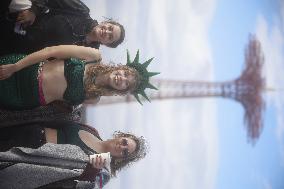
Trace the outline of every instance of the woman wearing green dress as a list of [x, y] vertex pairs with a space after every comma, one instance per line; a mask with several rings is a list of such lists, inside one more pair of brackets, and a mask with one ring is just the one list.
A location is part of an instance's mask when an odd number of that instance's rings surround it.
[[149, 78], [159, 73], [148, 72], [147, 67], [152, 59], [149, 60], [142, 64], [139, 63], [139, 53], [137, 52], [135, 59], [131, 62], [128, 54], [126, 65], [119, 65], [113, 66], [100, 63], [101, 57], [100, 52], [96, 49], [73, 45], [61, 45], [59, 46], [48, 47], [29, 55], [8, 55], [0, 58], [0, 108], [4, 109], [17, 110], [32, 109], [39, 106], [45, 105], [58, 100], [66, 102], [71, 105], [77, 105], [83, 103], [95, 103], [100, 96], [123, 95], [130, 93], [134, 95], [136, 99], [140, 102], [138, 95], [139, 94], [148, 99], [144, 91], [147, 88], [157, 89], [149, 83]]

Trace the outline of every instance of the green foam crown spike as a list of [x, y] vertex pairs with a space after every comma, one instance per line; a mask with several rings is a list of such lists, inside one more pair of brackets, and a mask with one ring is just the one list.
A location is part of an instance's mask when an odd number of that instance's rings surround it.
[[140, 99], [139, 100], [139, 95], [143, 96], [144, 98], [150, 102], [150, 100], [146, 94], [145, 91], [146, 88], [154, 89], [155, 90], [159, 90], [149, 82], [150, 78], [151, 77], [160, 74], [159, 72], [148, 72], [147, 68], [153, 59], [154, 57], [141, 64], [140, 62], [139, 64], [139, 50], [138, 50], [134, 59], [132, 63], [131, 61], [128, 49], [127, 51], [127, 63], [126, 65], [136, 70], [140, 76], [141, 80], [139, 84], [136, 88], [132, 93], [138, 102], [142, 105], [142, 103]]

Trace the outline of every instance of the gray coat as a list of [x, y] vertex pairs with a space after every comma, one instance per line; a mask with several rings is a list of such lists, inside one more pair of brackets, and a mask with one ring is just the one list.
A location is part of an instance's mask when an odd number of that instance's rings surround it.
[[[15, 189], [19, 188], [24, 189], [30, 189], [39, 187], [66, 179], [75, 178], [81, 175], [85, 168], [90, 158], [78, 147], [74, 145], [64, 144], [54, 144], [48, 143], [37, 149], [34, 149], [17, 147], [5, 152], [0, 152], [0, 188], [4, 188]], [[82, 188], [82, 189], [98, 187], [97, 182], [84, 182], [78, 181], [76, 188]], [[101, 174], [104, 174], [104, 184], [109, 180], [110, 176], [107, 172], [101, 170]]]

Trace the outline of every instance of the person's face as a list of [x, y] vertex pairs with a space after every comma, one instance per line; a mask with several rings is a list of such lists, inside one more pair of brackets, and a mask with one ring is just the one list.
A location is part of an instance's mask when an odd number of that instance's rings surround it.
[[121, 33], [120, 27], [116, 25], [110, 23], [104, 22], [95, 27], [95, 31], [97, 38], [97, 39], [101, 44], [108, 45], [119, 40]]
[[137, 145], [135, 141], [133, 139], [125, 137], [117, 137], [119, 138], [110, 139], [111, 143], [110, 154], [115, 157], [121, 158], [125, 158], [131, 154], [136, 150]]
[[114, 70], [116, 71], [112, 71], [109, 75], [109, 83], [108, 81], [109, 86], [113, 88], [114, 89], [121, 91], [123, 90], [127, 90], [131, 88], [135, 85], [135, 77], [133, 73], [125, 70]]

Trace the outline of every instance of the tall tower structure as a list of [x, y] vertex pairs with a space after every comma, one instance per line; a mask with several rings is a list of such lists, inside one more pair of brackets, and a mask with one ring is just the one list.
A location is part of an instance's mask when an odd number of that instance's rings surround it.
[[[158, 87], [160, 91], [147, 91], [151, 100], [162, 100], [169, 99], [190, 98], [215, 97], [229, 98], [241, 103], [245, 110], [244, 120], [247, 131], [248, 138], [253, 142], [259, 137], [263, 126], [262, 119], [262, 113], [264, 106], [264, 102], [261, 93], [265, 86], [265, 82], [261, 75], [261, 71], [264, 60], [264, 57], [262, 52], [260, 43], [254, 36], [250, 36], [248, 44], [245, 51], [245, 67], [240, 76], [234, 80], [222, 82], [190, 81], [164, 80], [152, 80], [151, 83]], [[102, 98], [98, 105], [103, 105], [117, 103], [137, 101], [130, 95], [121, 97], [121, 96]]]

